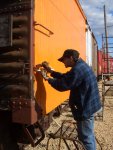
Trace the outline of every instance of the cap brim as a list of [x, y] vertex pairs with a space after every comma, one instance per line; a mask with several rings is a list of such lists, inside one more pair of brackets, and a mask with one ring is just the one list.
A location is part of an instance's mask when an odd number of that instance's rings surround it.
[[62, 62], [64, 58], [65, 57], [62, 57], [57, 60], [61, 62]]

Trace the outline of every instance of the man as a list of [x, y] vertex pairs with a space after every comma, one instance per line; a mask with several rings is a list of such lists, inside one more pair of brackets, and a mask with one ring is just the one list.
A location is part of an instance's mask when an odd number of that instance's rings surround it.
[[47, 71], [51, 73], [52, 78], [45, 76], [46, 75], [42, 73], [43, 76], [48, 82], [52, 87], [59, 91], [65, 91], [70, 90], [69, 103], [70, 107], [72, 111], [73, 116], [77, 123], [77, 127], [79, 140], [81, 140], [87, 150], [96, 150], [95, 138], [94, 133], [94, 113], [96, 113], [101, 107], [97, 82], [96, 78], [93, 72], [89, 66], [80, 58], [79, 57], [79, 52], [75, 50], [71, 49], [67, 49], [66, 51], [65, 49], [63, 56], [57, 60], [61, 61], [60, 62], [64, 63], [65, 67], [71, 67], [71, 70], [66, 73], [63, 74], [58, 72], [53, 71], [46, 62], [43, 62], [42, 65]]

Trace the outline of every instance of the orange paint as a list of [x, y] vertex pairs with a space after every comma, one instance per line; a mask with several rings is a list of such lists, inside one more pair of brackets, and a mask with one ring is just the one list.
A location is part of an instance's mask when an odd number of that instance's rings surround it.
[[[59, 0], [55, 1], [56, 0], [35, 0], [35, 10], [34, 15], [35, 13], [34, 20], [40, 25], [35, 26], [35, 53], [34, 51], [35, 57], [35, 63], [34, 65], [41, 63], [43, 61], [48, 61], [53, 68], [57, 71], [62, 72], [66, 72], [67, 70], [62, 63], [58, 62], [57, 59], [62, 56], [64, 50], [70, 48], [78, 50], [80, 52], [80, 56], [85, 60], [86, 52], [86, 38], [85, 33], [86, 23], [86, 19], [80, 6], [77, 0], [67, 0], [63, 1]], [[56, 107], [69, 97], [69, 92], [59, 92], [52, 88], [47, 82], [43, 80], [39, 73], [36, 77], [37, 81], [35, 81], [34, 85], [35, 93], [34, 93], [38, 103], [41, 107], [43, 109], [43, 113], [46, 114], [53, 110]], [[53, 34], [51, 34], [50, 30], [51, 32], [52, 30]], [[46, 30], [49, 29], [50, 31]]]

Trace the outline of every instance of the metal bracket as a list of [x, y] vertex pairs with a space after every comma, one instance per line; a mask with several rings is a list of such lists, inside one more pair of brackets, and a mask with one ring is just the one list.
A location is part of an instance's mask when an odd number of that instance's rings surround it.
[[38, 140], [37, 138], [35, 139], [34, 139], [29, 130], [27, 126], [23, 125], [23, 128], [26, 135], [28, 139], [32, 146], [32, 147], [36, 147], [45, 137], [45, 134], [41, 126], [37, 121], [34, 125], [34, 129], [37, 128], [38, 128], [41, 134], [41, 136]]
[[36, 104], [34, 100], [22, 99], [21, 97], [20, 99], [16, 99], [11, 101], [12, 118], [12, 121], [18, 123], [25, 124], [29, 124], [29, 125], [33, 124], [37, 122], [39, 116], [39, 112], [37, 112], [36, 108]]
[[34, 22], [34, 26], [39, 26], [43, 29], [48, 32], [48, 34], [42, 31], [40, 30], [42, 29], [34, 29], [37, 31], [49, 37], [53, 34], [55, 34], [53, 32], [46, 27], [38, 23]]

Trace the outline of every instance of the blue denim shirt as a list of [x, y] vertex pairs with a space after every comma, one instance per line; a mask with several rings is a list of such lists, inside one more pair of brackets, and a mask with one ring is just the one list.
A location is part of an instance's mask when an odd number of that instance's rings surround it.
[[97, 81], [95, 76], [91, 68], [81, 59], [79, 59], [76, 63], [74, 67], [68, 72], [63, 74], [54, 71], [51, 75], [54, 78], [49, 78], [48, 83], [54, 88], [59, 91], [65, 91], [70, 90], [69, 103], [70, 106], [74, 117], [77, 120], [82, 120], [87, 119], [101, 108], [100, 98], [98, 88]]

